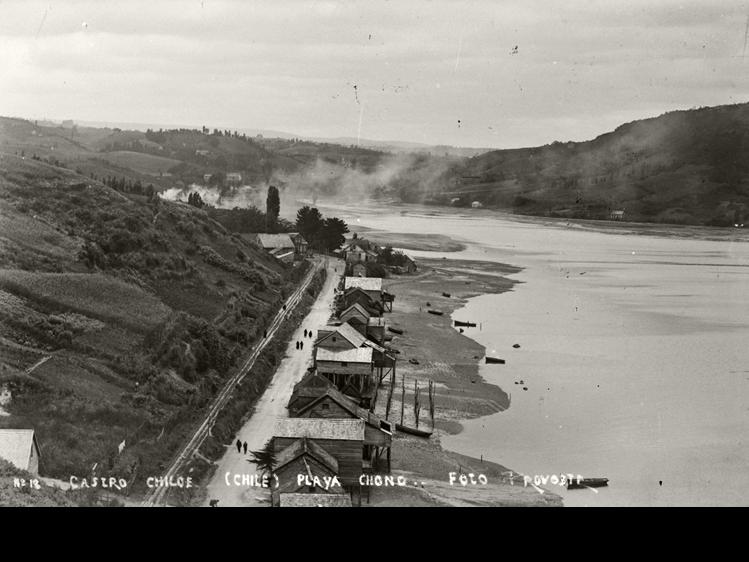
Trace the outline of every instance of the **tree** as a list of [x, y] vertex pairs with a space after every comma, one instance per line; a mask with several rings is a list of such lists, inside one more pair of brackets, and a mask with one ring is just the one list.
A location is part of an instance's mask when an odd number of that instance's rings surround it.
[[276, 225], [280, 211], [280, 199], [278, 189], [274, 186], [270, 185], [268, 188], [266, 203], [267, 232], [273, 232], [276, 226]]
[[321, 231], [324, 225], [323, 216], [316, 207], [305, 206], [298, 210], [296, 217], [296, 226], [297, 230], [312, 247], [316, 246]]
[[322, 249], [326, 251], [332, 251], [341, 247], [345, 241], [345, 234], [349, 232], [347, 224], [342, 220], [336, 217], [332, 217], [324, 220], [320, 235], [319, 243]]
[[199, 193], [195, 192], [188, 195], [188, 204], [198, 208], [202, 208], [204, 206], [204, 202], [201, 197]]
[[[258, 471], [260, 472], [261, 476], [268, 474], [269, 478], [273, 479], [274, 469], [277, 461], [273, 449], [272, 440], [269, 440], [261, 450], [251, 452], [251, 458], [247, 461], [256, 465]], [[274, 483], [270, 483], [269, 489], [272, 489]]]

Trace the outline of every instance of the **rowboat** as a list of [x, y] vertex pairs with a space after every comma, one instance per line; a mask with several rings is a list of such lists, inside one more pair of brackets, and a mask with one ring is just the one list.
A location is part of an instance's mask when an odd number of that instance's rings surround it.
[[608, 486], [608, 478], [585, 478], [579, 480], [575, 479], [569, 480], [567, 487], [568, 490], [573, 489], [592, 488]]
[[491, 357], [486, 356], [485, 360], [486, 364], [505, 364], [505, 360], [503, 359]]
[[406, 426], [396, 423], [396, 428], [398, 431], [419, 437], [423, 437], [427, 438], [432, 435], [432, 431], [426, 431]]

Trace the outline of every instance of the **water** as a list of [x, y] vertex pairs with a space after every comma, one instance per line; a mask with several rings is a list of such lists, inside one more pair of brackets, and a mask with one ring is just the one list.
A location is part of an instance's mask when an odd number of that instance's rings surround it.
[[453, 318], [481, 322], [481, 329], [468, 329], [465, 333], [487, 347], [487, 354], [507, 359], [506, 365], [481, 365], [481, 376], [512, 394], [509, 410], [464, 423], [464, 432], [442, 439], [448, 449], [493, 460], [529, 476], [568, 473], [610, 478], [609, 488], [570, 491], [548, 486], [564, 496], [565, 505], [749, 505], [749, 243], [745, 234], [718, 230], [719, 240], [714, 229], [688, 229], [689, 238], [607, 232], [539, 220], [520, 220], [488, 212], [460, 213], [415, 207], [347, 209], [338, 207], [335, 212], [351, 223], [389, 231], [445, 234], [467, 243], [467, 250], [457, 253], [409, 252], [416, 255], [497, 261], [525, 268], [511, 278], [521, 282], [509, 294], [476, 296]]

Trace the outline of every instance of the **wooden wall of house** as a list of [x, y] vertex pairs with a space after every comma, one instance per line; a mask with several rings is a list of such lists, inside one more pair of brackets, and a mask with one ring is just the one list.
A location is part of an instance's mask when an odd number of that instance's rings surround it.
[[354, 349], [356, 345], [354, 345], [341, 335], [334, 332], [323, 340], [318, 343], [318, 347], [329, 349]]
[[309, 418], [345, 419], [357, 419], [357, 417], [347, 410], [342, 407], [334, 400], [327, 396], [310, 408], [296, 417]]
[[[363, 459], [363, 449], [364, 445], [362, 440], [308, 439], [316, 443], [337, 460], [339, 467], [339, 471], [338, 476], [343, 485], [358, 485], [359, 478], [362, 473]], [[276, 454], [296, 441], [296, 438], [273, 437], [273, 447]]]
[[344, 366], [341, 362], [331, 361], [324, 361], [318, 360], [316, 363], [318, 372], [324, 375], [329, 373], [332, 374], [339, 374], [361, 376], [371, 376], [373, 369], [373, 365], [370, 363], [355, 363], [349, 362]]
[[391, 446], [392, 440], [391, 436], [379, 429], [367, 424], [365, 427], [365, 437], [364, 442], [368, 445], [372, 445], [382, 447], [387, 447]]
[[385, 327], [381, 325], [368, 325], [366, 328], [366, 335], [370, 338], [379, 343], [383, 342], [385, 334]]
[[298, 474], [307, 474], [307, 470], [302, 458], [306, 459], [313, 477], [316, 476], [324, 483], [324, 477], [338, 476], [333, 471], [319, 462], [313, 457], [309, 455], [305, 455], [297, 458], [286, 465], [275, 471], [275, 473], [278, 478], [278, 486], [276, 489], [275, 479], [271, 485], [272, 505], [279, 506], [280, 493], [345, 493], [342, 487], [337, 486], [328, 488], [327, 490], [323, 487], [307, 487], [304, 482], [300, 485], [298, 479]]

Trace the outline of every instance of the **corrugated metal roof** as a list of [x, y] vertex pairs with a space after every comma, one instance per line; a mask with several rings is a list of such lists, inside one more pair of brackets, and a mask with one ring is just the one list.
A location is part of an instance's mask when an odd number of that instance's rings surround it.
[[277, 420], [273, 433], [274, 437], [293, 438], [307, 437], [311, 439], [354, 440], [363, 441], [365, 422], [360, 419], [327, 419], [305, 418], [286, 418]]
[[0, 457], [8, 461], [19, 469], [25, 470], [29, 470], [29, 462], [34, 441], [34, 429], [0, 429]]
[[258, 241], [263, 248], [267, 250], [270, 249], [294, 248], [294, 243], [289, 234], [268, 234], [258, 233], [256, 235]]
[[280, 507], [352, 507], [351, 499], [348, 494], [339, 493], [327, 494], [284, 493], [280, 494]]
[[382, 279], [374, 277], [356, 277], [346, 276], [344, 284], [344, 289], [357, 287], [367, 291], [382, 291]]
[[350, 363], [371, 363], [373, 351], [372, 347], [361, 347], [359, 348], [344, 350], [335, 350], [323, 348], [317, 348], [316, 353], [316, 360], [319, 361], [345, 362]]

